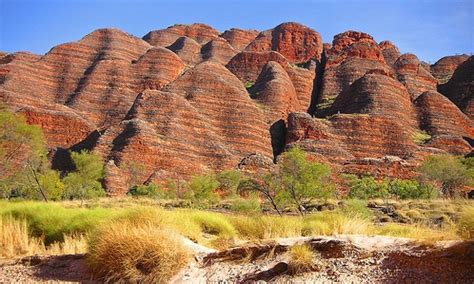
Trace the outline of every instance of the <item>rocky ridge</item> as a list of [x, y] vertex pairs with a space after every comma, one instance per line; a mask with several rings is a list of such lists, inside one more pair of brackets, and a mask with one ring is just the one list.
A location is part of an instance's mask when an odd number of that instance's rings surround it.
[[[150, 32], [142, 38], [114, 29], [99, 29], [78, 41], [57, 46], [42, 56], [24, 52], [0, 53], [0, 101], [15, 111], [25, 114], [29, 123], [41, 125], [53, 154], [62, 149], [89, 149], [99, 152], [107, 163], [106, 187], [112, 196], [126, 193], [126, 175], [122, 169], [125, 164], [136, 161], [144, 165], [141, 181], [159, 181], [169, 178], [186, 178], [200, 173], [238, 167], [240, 162], [254, 155], [271, 161], [287, 148], [298, 145], [320, 160], [330, 163], [336, 171], [356, 174], [371, 173], [375, 175], [407, 178], [417, 174], [414, 170], [427, 155], [435, 153], [466, 155], [472, 152], [474, 133], [474, 77], [474, 58], [466, 55], [444, 57], [431, 66], [421, 61], [414, 54], [401, 54], [395, 44], [388, 41], [376, 42], [372, 36], [363, 32], [349, 31], [336, 35], [331, 44], [325, 44], [317, 31], [297, 23], [284, 23], [266, 31], [231, 29], [222, 33], [205, 24], [178, 25]], [[53, 163], [60, 169], [66, 167], [59, 155], [52, 155]], [[431, 137], [421, 143], [413, 137], [424, 131]]]

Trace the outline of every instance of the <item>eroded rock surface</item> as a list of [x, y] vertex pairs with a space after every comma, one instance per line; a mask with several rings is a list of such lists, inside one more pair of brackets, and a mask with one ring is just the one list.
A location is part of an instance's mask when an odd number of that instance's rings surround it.
[[[336, 35], [331, 44], [325, 43], [317, 31], [297, 23], [284, 23], [266, 31], [230, 29], [222, 33], [205, 24], [177, 25], [148, 33], [142, 39], [116, 29], [98, 29], [78, 41], [55, 46], [43, 56], [26, 52], [0, 53], [0, 101], [11, 109], [25, 115], [28, 122], [42, 126], [56, 168], [68, 169], [60, 154], [68, 150], [88, 149], [100, 153], [107, 165], [105, 182], [109, 195], [124, 195], [127, 190], [125, 165], [133, 161], [144, 165], [139, 180], [159, 182], [171, 177], [186, 178], [196, 174], [233, 168], [268, 168], [285, 149], [298, 145], [320, 161], [330, 163], [337, 172], [410, 178], [416, 175], [416, 168], [426, 156], [437, 153], [468, 154], [472, 151], [474, 100], [473, 56], [447, 56], [430, 66], [411, 54], [401, 54], [395, 43], [388, 41], [377, 42], [368, 33], [349, 31]], [[414, 138], [425, 132], [423, 142]]]

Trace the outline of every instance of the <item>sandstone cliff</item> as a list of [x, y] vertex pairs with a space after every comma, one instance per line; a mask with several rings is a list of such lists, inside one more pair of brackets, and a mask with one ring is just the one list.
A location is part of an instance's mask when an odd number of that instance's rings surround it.
[[[317, 31], [297, 23], [284, 23], [266, 31], [231, 29], [222, 33], [205, 24], [179, 25], [150, 32], [142, 38], [114, 29], [98, 29], [78, 41], [55, 46], [45, 56], [22, 52], [9, 54], [0, 52], [0, 101], [14, 110], [25, 114], [29, 123], [40, 125], [44, 130], [56, 167], [65, 169], [59, 150], [88, 148], [101, 154], [107, 164], [106, 186], [112, 196], [127, 192], [125, 164], [136, 161], [145, 167], [139, 179], [161, 181], [168, 178], [186, 178], [199, 173], [237, 167], [257, 156], [266, 166], [286, 148], [298, 145], [320, 160], [331, 164], [336, 171], [360, 174], [369, 173], [380, 176], [409, 177], [416, 175], [415, 168], [430, 153], [470, 154], [474, 135], [474, 68], [474, 58], [466, 55], [445, 57], [430, 66], [422, 62], [413, 54], [402, 54], [393, 42], [385, 41], [377, 43], [373, 37], [363, 32], [349, 31], [336, 35], [331, 44], [325, 44]], [[430, 138], [421, 142], [414, 138], [421, 132], [426, 132]]]

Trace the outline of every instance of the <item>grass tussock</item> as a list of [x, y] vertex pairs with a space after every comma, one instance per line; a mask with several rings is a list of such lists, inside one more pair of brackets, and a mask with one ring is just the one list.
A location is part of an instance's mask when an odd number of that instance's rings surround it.
[[137, 223], [125, 221], [114, 221], [102, 226], [91, 234], [89, 241], [89, 264], [93, 271], [107, 282], [119, 280], [131, 282], [159, 283], [166, 282], [181, 269], [183, 268], [190, 259], [191, 255], [187, 248], [183, 244], [181, 238], [176, 232], [162, 226], [157, 226], [156, 222], [147, 222]]
[[305, 235], [322, 235], [345, 234], [372, 234], [374, 231], [374, 227], [369, 220], [363, 217], [356, 215], [351, 216], [343, 214], [339, 212], [323, 212], [320, 214], [315, 214], [306, 218], [305, 219]]
[[306, 244], [296, 245], [292, 247], [289, 251], [289, 270], [291, 274], [299, 274], [310, 271], [315, 269], [315, 263], [316, 255], [313, 251], [310, 246]]
[[229, 216], [227, 217], [236, 230], [239, 237], [243, 239], [255, 240], [276, 238], [301, 236], [303, 227], [302, 218], [285, 216], [281, 217], [273, 216], [266, 216], [258, 215], [253, 217], [245, 216]]
[[[367, 201], [353, 200], [344, 200], [344, 205], [335, 210], [318, 212], [304, 216], [285, 216], [267, 215], [255, 213], [251, 215], [238, 213], [228, 214], [192, 209], [182, 209], [166, 210], [156, 206], [144, 206], [139, 204], [146, 204], [146, 199], [132, 206], [128, 206], [134, 201], [127, 200], [126, 206], [120, 201], [117, 208], [108, 203], [108, 208], [99, 207], [81, 208], [70, 202], [54, 203], [30, 202], [10, 202], [0, 201], [1, 235], [1, 255], [51, 254], [56, 254], [63, 250], [71, 253], [86, 252], [85, 237], [113, 221], [137, 226], [141, 224], [147, 224], [173, 231], [198, 243], [220, 249], [226, 248], [242, 241], [272, 239], [276, 238], [343, 234], [382, 235], [411, 238], [431, 242], [442, 240], [465, 238], [473, 239], [473, 205], [467, 201], [424, 200], [420, 201], [370, 201], [380, 202], [381, 206], [392, 206], [399, 212], [412, 220], [413, 224], [404, 224], [388, 223], [381, 226], [374, 224], [374, 212], [367, 207]], [[440, 221], [440, 216], [449, 216]]]
[[33, 255], [37, 254], [44, 255], [56, 255], [69, 254], [86, 253], [86, 238], [82, 235], [65, 235], [62, 242], [55, 242], [47, 246], [46, 246], [41, 238], [30, 236], [26, 220], [18, 220], [8, 216], [0, 217], [0, 257], [4, 258], [8, 258], [27, 255]]
[[461, 237], [465, 239], [474, 239], [474, 207], [465, 207], [460, 216], [458, 223], [458, 231]]
[[389, 223], [382, 226], [375, 232], [379, 235], [383, 235], [397, 237], [411, 238], [416, 240], [420, 242], [432, 244], [438, 241], [451, 240], [455, 240], [460, 238], [456, 233], [455, 225], [448, 225], [438, 229], [431, 228], [424, 224], [420, 223], [410, 224], [411, 225], [403, 224], [393, 223]]
[[25, 220], [28, 226], [28, 230], [31, 236], [41, 238], [47, 246], [57, 242], [63, 242], [66, 235], [80, 235], [85, 234], [102, 223], [119, 215], [119, 210], [100, 208], [87, 209], [83, 208], [66, 208], [58, 203], [26, 202], [0, 202], [0, 217], [5, 216], [10, 216], [15, 219], [20, 220]]

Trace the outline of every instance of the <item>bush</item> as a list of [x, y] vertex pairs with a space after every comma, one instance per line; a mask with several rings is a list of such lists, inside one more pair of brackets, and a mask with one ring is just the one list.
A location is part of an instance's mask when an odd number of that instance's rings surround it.
[[174, 275], [187, 264], [191, 256], [190, 252], [184, 245], [180, 237], [175, 232], [159, 226], [155, 224], [130, 222], [111, 222], [97, 230], [90, 236], [89, 245], [89, 265], [96, 274], [103, 277], [106, 282], [123, 281], [129, 282], [158, 283], [166, 283]]
[[474, 171], [472, 158], [461, 158], [447, 155], [430, 156], [421, 166], [420, 170], [424, 178], [436, 184], [441, 184], [441, 192], [448, 197], [456, 197], [462, 193], [458, 190], [465, 186], [474, 186]]
[[223, 171], [217, 174], [216, 178], [219, 183], [219, 188], [222, 193], [227, 196], [233, 196], [237, 195], [237, 189], [241, 180], [242, 176], [241, 172], [236, 170], [226, 170], [228, 171]]
[[303, 203], [309, 201], [314, 198], [330, 198], [334, 193], [334, 188], [331, 179], [331, 170], [329, 166], [310, 160], [306, 153], [298, 147], [294, 147], [282, 155], [282, 159], [279, 165], [279, 170], [273, 176], [273, 182], [272, 186], [282, 188], [278, 192], [277, 199], [281, 203], [290, 202], [294, 204], [302, 216], [304, 212]]
[[261, 212], [261, 205], [259, 199], [255, 197], [251, 197], [253, 198], [241, 198], [237, 199], [232, 202], [231, 210], [235, 212], [244, 213], [256, 213]]
[[418, 131], [420, 132], [415, 132], [412, 136], [413, 142], [419, 145], [425, 144], [427, 142], [431, 139], [431, 135], [426, 132], [427, 131]]
[[56, 171], [52, 170], [50, 170], [39, 176], [39, 182], [46, 194], [49, 200], [57, 201], [62, 199], [62, 198], [64, 194], [65, 185], [64, 184], [60, 178], [60, 173]]
[[215, 175], [210, 174], [208, 175], [196, 176], [191, 179], [188, 183], [188, 187], [192, 194], [192, 198], [199, 201], [205, 201], [216, 202], [219, 198], [216, 190], [219, 186], [219, 182], [216, 179]]
[[155, 184], [151, 183], [147, 185], [141, 185], [133, 186], [128, 193], [130, 195], [138, 197], [138, 196], [154, 198], [167, 199], [171, 199], [176, 198], [176, 193], [172, 190], [165, 190], [162, 186]]
[[350, 188], [349, 197], [353, 198], [362, 199], [387, 198], [388, 194], [388, 185], [387, 181], [377, 181], [374, 177], [368, 176], [363, 177], [359, 178], [353, 175], [345, 175], [344, 177]]
[[100, 181], [104, 174], [104, 165], [101, 156], [84, 150], [80, 152], [72, 152], [71, 155], [73, 161], [76, 168], [74, 172], [68, 174], [63, 180], [66, 188], [65, 197], [69, 199], [87, 199], [105, 196], [105, 194]]
[[401, 199], [432, 199], [437, 197], [437, 191], [432, 185], [424, 184], [420, 184], [419, 182], [412, 180], [404, 180], [396, 179], [389, 182], [389, 193]]
[[13, 113], [0, 104], [0, 192], [3, 198], [22, 198], [41, 199], [48, 200], [47, 195], [39, 181], [39, 176], [49, 170], [49, 163], [47, 159], [47, 153], [46, 142], [42, 131], [40, 127], [28, 124], [23, 116]]

